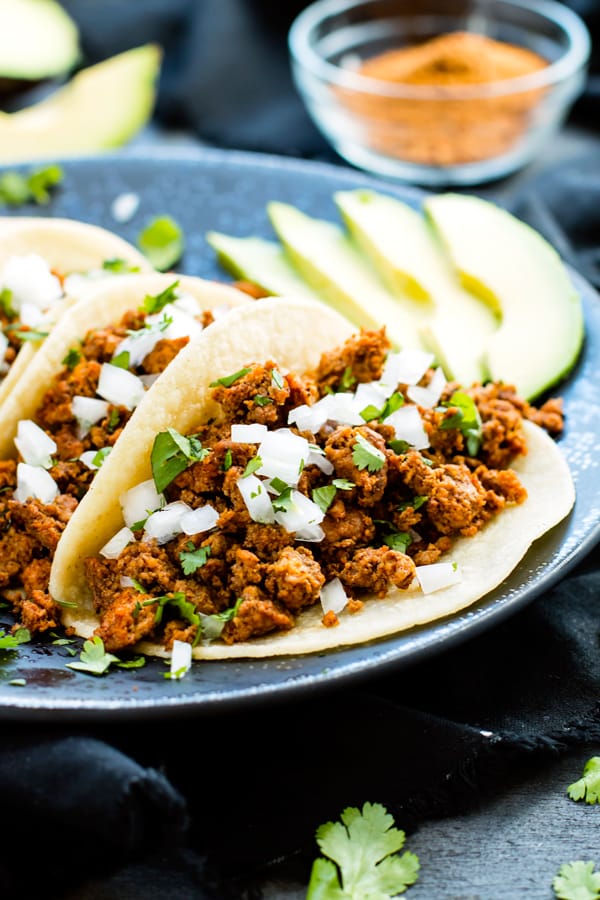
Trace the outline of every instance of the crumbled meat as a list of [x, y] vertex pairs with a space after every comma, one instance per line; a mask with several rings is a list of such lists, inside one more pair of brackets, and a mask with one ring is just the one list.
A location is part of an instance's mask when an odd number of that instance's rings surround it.
[[189, 337], [182, 337], [177, 339], [161, 339], [144, 359], [141, 365], [143, 372], [149, 374], [159, 374], [163, 372], [183, 347], [189, 343]]
[[353, 453], [357, 444], [359, 434], [378, 450], [385, 454], [386, 448], [384, 439], [377, 432], [366, 426], [355, 428], [348, 426], [340, 426], [328, 438], [325, 445], [325, 452], [328, 459], [332, 462], [337, 477], [351, 480], [357, 487], [357, 501], [359, 505], [369, 507], [375, 504], [382, 498], [387, 482], [387, 458], [379, 470], [374, 472], [369, 472], [368, 468], [359, 468], [353, 458]]
[[357, 551], [341, 572], [340, 578], [344, 585], [350, 589], [360, 588], [381, 597], [385, 596], [391, 585], [401, 589], [408, 588], [415, 574], [415, 565], [412, 559], [407, 555], [386, 547], [375, 548], [369, 547]]
[[361, 330], [359, 334], [352, 336], [342, 347], [323, 354], [314, 375], [321, 394], [327, 393], [327, 389], [340, 390], [340, 386], [343, 381], [347, 390], [354, 383], [374, 381], [380, 378], [390, 345], [383, 328], [379, 331]]
[[231, 621], [226, 624], [221, 635], [222, 639], [228, 644], [245, 641], [250, 637], [266, 634], [273, 631], [288, 630], [294, 626], [294, 618], [287, 610], [270, 598], [258, 587], [252, 585], [245, 588], [242, 594], [242, 601], [237, 614]]
[[286, 547], [281, 552], [276, 560], [267, 566], [267, 573], [265, 584], [267, 591], [292, 611], [297, 611], [318, 601], [325, 579], [321, 570], [310, 551], [303, 547]]

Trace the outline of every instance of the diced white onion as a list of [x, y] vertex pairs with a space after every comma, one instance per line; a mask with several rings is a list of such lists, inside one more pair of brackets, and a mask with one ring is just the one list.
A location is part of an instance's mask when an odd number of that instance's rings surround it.
[[326, 458], [323, 454], [311, 450], [306, 461], [306, 465], [316, 465], [324, 474], [328, 475], [333, 473], [334, 467], [330, 460]]
[[288, 425], [295, 425], [301, 431], [309, 431], [316, 432], [327, 420], [327, 416], [323, 415], [322, 421], [317, 425], [320, 418], [318, 414], [319, 408], [318, 403], [311, 406], [303, 404], [290, 410], [288, 414]]
[[336, 577], [324, 585], [321, 590], [320, 599], [324, 613], [332, 612], [338, 614], [344, 609], [348, 602], [348, 598], [340, 579]]
[[405, 441], [412, 447], [419, 450], [427, 448], [430, 442], [424, 428], [423, 423], [418, 408], [414, 405], [407, 405], [400, 408], [386, 418], [385, 424], [393, 427], [395, 431], [395, 435], [396, 439]]
[[125, 192], [120, 194], [112, 201], [111, 208], [111, 214], [114, 220], [119, 223], [127, 223], [134, 217], [138, 209], [140, 203], [140, 199], [139, 195], [133, 192]]
[[269, 524], [275, 521], [274, 511], [265, 486], [255, 475], [252, 474], [238, 479], [237, 484], [250, 516], [255, 521], [265, 524]]
[[86, 451], [79, 456], [79, 460], [85, 464], [90, 470], [95, 470], [99, 469], [99, 466], [93, 462], [96, 456], [97, 456], [98, 450], [90, 450]]
[[325, 513], [319, 506], [299, 491], [293, 490], [290, 496], [289, 509], [284, 511], [276, 510], [275, 515], [275, 521], [291, 533], [295, 532], [298, 538], [305, 529], [309, 529], [308, 534], [314, 534], [311, 530], [312, 526], [318, 525], [323, 521]]
[[204, 506], [190, 511], [182, 516], [181, 523], [181, 530], [187, 535], [194, 535], [211, 529], [216, 526], [219, 518], [219, 513], [209, 503]]
[[81, 439], [86, 436], [92, 426], [107, 416], [109, 404], [104, 400], [76, 395], [72, 399], [71, 409], [73, 414], [77, 420], [79, 425], [78, 436]]
[[133, 410], [139, 403], [145, 394], [145, 386], [136, 375], [120, 367], [104, 363], [101, 369], [97, 392], [100, 396], [111, 403]]
[[422, 591], [426, 594], [434, 592], [460, 582], [461, 578], [460, 572], [455, 564], [451, 562], [442, 562], [421, 566], [417, 566], [415, 572]]
[[0, 285], [12, 292], [11, 303], [18, 310], [23, 303], [32, 304], [44, 310], [48, 308], [63, 295], [63, 289], [58, 278], [53, 275], [46, 261], [36, 254], [9, 257], [0, 277]]
[[49, 473], [42, 467], [25, 463], [19, 463], [17, 467], [17, 486], [13, 497], [20, 503], [24, 503], [30, 498], [39, 500], [44, 504], [49, 504], [58, 496], [59, 492], [58, 486]]
[[119, 500], [122, 510], [125, 523], [129, 526], [146, 519], [149, 515], [163, 506], [164, 502], [163, 496], [157, 492], [154, 481], [150, 479], [135, 486], [120, 496]]
[[5, 355], [9, 345], [9, 341], [6, 335], [0, 330], [0, 363], [4, 362]]
[[51, 456], [57, 451], [57, 444], [47, 433], [34, 422], [28, 419], [19, 421], [17, 432], [14, 443], [24, 462], [34, 466], [48, 468], [52, 466]]
[[366, 383], [359, 383], [356, 389], [355, 395], [355, 406], [360, 412], [369, 406], [373, 406], [379, 409], [383, 407], [387, 398], [386, 393], [379, 385], [379, 383], [371, 382]]
[[[198, 309], [193, 316], [172, 304], [174, 303], [168, 303], [160, 313], [152, 316], [148, 316], [146, 322], [161, 328], [160, 337], [171, 340], [175, 340], [182, 337], [187, 337], [194, 338], [203, 331], [203, 325], [194, 317], [198, 314]], [[166, 318], [171, 320], [165, 328]]]
[[320, 525], [310, 525], [297, 530], [295, 533], [296, 540], [301, 540], [305, 542], [319, 542], [323, 540], [325, 536], [325, 532]]
[[23, 325], [31, 328], [35, 328], [43, 322], [45, 318], [41, 308], [33, 304], [25, 302], [21, 304], [19, 315], [20, 320]]
[[257, 423], [250, 424], [231, 424], [231, 440], [240, 443], [260, 443], [266, 436], [268, 432], [267, 426]]
[[156, 327], [154, 328], [143, 328], [133, 332], [126, 337], [117, 345], [113, 354], [113, 358], [125, 352], [129, 353], [129, 366], [134, 368], [140, 365], [148, 354], [152, 352], [157, 344], [165, 335]]
[[[226, 304], [223, 304], [215, 307], [211, 310], [213, 318], [215, 321], [224, 317], [231, 311], [232, 307]], [[250, 298], [249, 296], [246, 298], [247, 302], [250, 302]]]
[[177, 640], [173, 640], [172, 651], [170, 665], [170, 670], [171, 678], [176, 679], [182, 678], [190, 669], [192, 662], [192, 646], [190, 643]]
[[258, 473], [268, 478], [278, 478], [290, 485], [297, 484], [302, 470], [310, 453], [309, 443], [306, 439], [296, 434], [289, 429], [285, 428], [272, 432], [268, 432], [258, 447], [257, 454], [262, 462]]
[[152, 373], [148, 374], [143, 374], [138, 376], [147, 389], [153, 385], [160, 375], [160, 373]]
[[176, 299], [172, 302], [172, 306], [192, 317], [198, 316], [200, 312], [198, 302], [192, 295], [184, 293], [179, 293], [176, 289]]
[[439, 367], [435, 369], [429, 384], [425, 387], [421, 387], [417, 385], [410, 386], [407, 390], [407, 395], [409, 399], [423, 408], [434, 408], [438, 403], [443, 390], [446, 384], [446, 378], [442, 368]]
[[164, 544], [183, 532], [182, 523], [183, 516], [193, 511], [190, 506], [181, 501], [176, 501], [165, 506], [165, 507], [151, 514], [145, 522], [144, 531], [144, 540], [154, 539], [159, 544]]
[[131, 587], [135, 588], [136, 586], [135, 581], [131, 577], [122, 575], [119, 580], [120, 586], [124, 588]]
[[432, 363], [434, 358], [433, 354], [417, 349], [412, 348], [403, 350], [397, 353], [392, 353], [388, 355], [380, 381], [381, 384], [392, 388], [392, 392], [401, 384], [413, 385], [418, 383]]
[[127, 527], [123, 527], [99, 550], [100, 554], [106, 558], [111, 559], [117, 559], [127, 545], [135, 540], [133, 532]]

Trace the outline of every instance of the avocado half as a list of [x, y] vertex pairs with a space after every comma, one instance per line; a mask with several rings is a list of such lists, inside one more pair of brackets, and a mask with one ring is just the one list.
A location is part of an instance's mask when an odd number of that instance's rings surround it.
[[125, 143], [143, 127], [151, 115], [154, 107], [156, 84], [160, 69], [161, 51], [157, 45], [149, 44], [125, 52], [80, 71], [63, 87], [42, 101], [15, 113], [0, 113], [0, 162], [16, 162], [58, 156], [74, 156], [119, 146]]

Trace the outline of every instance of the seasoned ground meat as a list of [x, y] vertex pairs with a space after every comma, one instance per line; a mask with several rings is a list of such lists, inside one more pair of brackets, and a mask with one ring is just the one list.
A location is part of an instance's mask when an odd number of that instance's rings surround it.
[[285, 547], [275, 561], [267, 566], [265, 585], [271, 595], [282, 602], [289, 610], [297, 611], [318, 601], [321, 589], [326, 581], [318, 564], [309, 550], [303, 547]]
[[409, 586], [415, 576], [415, 564], [409, 556], [386, 547], [374, 548], [369, 547], [357, 551], [352, 558], [344, 567], [340, 575], [341, 580], [348, 589], [360, 588], [383, 598], [391, 585], [403, 589]]
[[328, 389], [333, 390], [349, 389], [355, 383], [374, 381], [380, 378], [387, 354], [390, 348], [390, 343], [385, 333], [385, 328], [378, 331], [363, 330], [349, 339], [343, 347], [323, 354], [314, 375], [321, 394], [326, 393]]
[[245, 641], [252, 636], [259, 636], [273, 631], [288, 630], [294, 626], [294, 618], [286, 609], [271, 599], [258, 587], [252, 585], [245, 588], [242, 594], [242, 602], [236, 617], [226, 624], [221, 635], [222, 639], [228, 644]]
[[162, 373], [179, 352], [189, 341], [189, 337], [182, 337], [177, 339], [171, 340], [162, 339], [157, 343], [152, 351], [146, 356], [142, 362], [141, 367], [144, 372], [148, 374], [158, 374]]
[[217, 384], [214, 391], [214, 399], [222, 405], [224, 414], [228, 421], [240, 423], [260, 423], [272, 427], [285, 424], [282, 410], [290, 396], [290, 388], [274, 362], [270, 361], [263, 365], [253, 366], [247, 373], [240, 376], [229, 386]]
[[359, 466], [354, 460], [354, 453], [359, 435], [371, 445], [385, 455], [386, 451], [385, 440], [376, 432], [367, 426], [355, 428], [348, 426], [340, 426], [328, 438], [325, 445], [325, 452], [328, 459], [332, 462], [337, 477], [348, 479], [356, 485], [356, 494], [359, 505], [367, 507], [373, 506], [382, 498], [387, 482], [387, 458], [381, 468], [374, 472], [370, 472], [368, 468]]

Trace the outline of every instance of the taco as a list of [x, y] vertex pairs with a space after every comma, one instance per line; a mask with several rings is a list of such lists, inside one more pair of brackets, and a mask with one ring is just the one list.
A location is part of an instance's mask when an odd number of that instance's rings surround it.
[[22, 624], [34, 632], [58, 626], [58, 609], [46, 594], [51, 558], [64, 527], [102, 465], [117, 444], [125, 425], [141, 400], [152, 393], [154, 383], [191, 338], [211, 327], [211, 322], [237, 305], [249, 302], [247, 297], [231, 288], [195, 278], [156, 274], [122, 275], [98, 286], [72, 307], [57, 324], [0, 410], [0, 514], [3, 526], [0, 538], [0, 594], [12, 605]]
[[348, 322], [318, 303], [265, 298], [235, 311], [183, 350], [137, 411], [62, 535], [52, 566], [49, 593], [63, 605], [63, 622], [81, 636], [98, 635], [111, 652], [133, 647], [149, 654], [168, 655], [175, 641], [192, 643], [195, 658], [264, 657], [312, 652], [371, 640], [456, 612], [498, 586], [522, 558], [530, 544], [567, 515], [575, 499], [570, 473], [559, 449], [541, 425], [558, 432], [563, 425], [559, 401], [550, 401], [537, 411], [504, 385], [475, 386], [464, 390], [449, 384], [423, 351], [392, 353], [384, 331], [355, 333]]
[[26, 218], [6, 218], [0, 220], [0, 405], [28, 366], [52, 326], [60, 317], [66, 308], [82, 296], [89, 286], [119, 270], [153, 271], [143, 255], [123, 239], [100, 227], [64, 219]]

